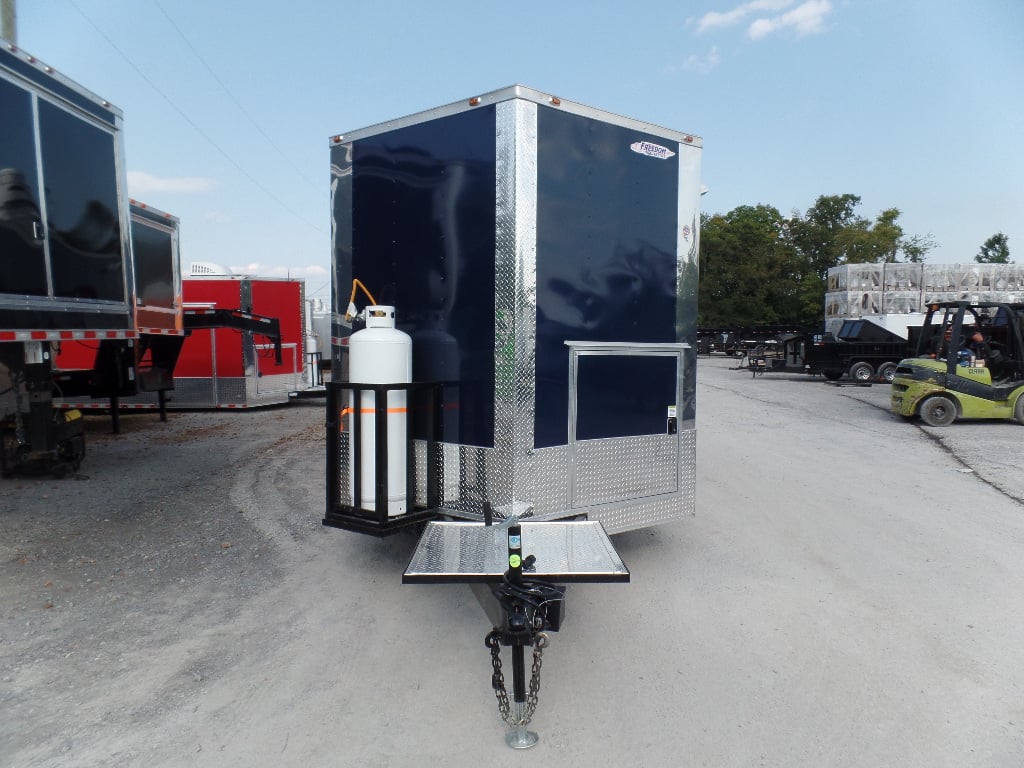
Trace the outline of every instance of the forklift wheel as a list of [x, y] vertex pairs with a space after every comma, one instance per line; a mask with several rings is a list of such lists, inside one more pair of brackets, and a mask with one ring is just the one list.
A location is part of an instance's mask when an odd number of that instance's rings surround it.
[[943, 395], [936, 395], [926, 399], [920, 406], [920, 416], [925, 423], [933, 427], [943, 427], [952, 424], [957, 416], [957, 410], [956, 403], [951, 399]]
[[1017, 423], [1024, 425], [1024, 392], [1022, 392], [1016, 402], [1014, 410], [1014, 418]]

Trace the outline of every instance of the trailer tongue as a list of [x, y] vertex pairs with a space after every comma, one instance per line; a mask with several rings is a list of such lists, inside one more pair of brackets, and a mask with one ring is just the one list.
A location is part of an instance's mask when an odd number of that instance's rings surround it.
[[[327, 394], [327, 525], [377, 536], [424, 529], [402, 581], [406, 583], [470, 583], [489, 617], [492, 684], [511, 747], [531, 747], [537, 736], [526, 729], [537, 705], [543, 649], [563, 623], [566, 583], [629, 581], [629, 574], [609, 536], [694, 514], [696, 301], [700, 139], [516, 86], [331, 138], [333, 274], [332, 377]], [[501, 647], [511, 648], [511, 693], [501, 659]], [[381, 332], [356, 331], [360, 318]], [[533, 648], [528, 680], [526, 648]]]
[[[539, 737], [526, 729], [537, 707], [543, 651], [549, 641], [548, 632], [558, 632], [563, 620], [566, 588], [559, 584], [589, 582], [629, 582], [629, 573], [599, 521], [549, 522], [526, 522], [514, 517], [498, 525], [464, 522], [429, 522], [403, 575], [403, 583], [471, 583], [494, 628], [484, 639], [492, 660], [492, 683], [503, 722], [509, 727], [505, 741], [514, 748], [532, 747]], [[511, 649], [513, 693], [510, 701], [500, 655], [502, 645]], [[526, 679], [525, 648], [533, 647], [529, 684]]]

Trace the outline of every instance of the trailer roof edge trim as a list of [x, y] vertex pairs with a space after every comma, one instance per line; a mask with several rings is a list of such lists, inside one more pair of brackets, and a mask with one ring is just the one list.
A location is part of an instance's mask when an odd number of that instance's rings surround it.
[[350, 143], [357, 140], [485, 106], [515, 99], [529, 101], [539, 105], [591, 118], [598, 118], [605, 122], [672, 140], [698, 149], [702, 147], [702, 138], [696, 135], [631, 118], [564, 99], [554, 95], [521, 85], [513, 85], [444, 105], [366, 127], [332, 135], [329, 139], [330, 146]]
[[12, 43], [0, 38], [0, 66], [34, 86], [73, 106], [113, 128], [119, 129], [123, 116], [120, 109], [96, 94], [72, 80]]
[[180, 218], [172, 214], [168, 213], [146, 203], [130, 198], [129, 201], [129, 211], [130, 215], [135, 215], [151, 223], [175, 228], [180, 226]]

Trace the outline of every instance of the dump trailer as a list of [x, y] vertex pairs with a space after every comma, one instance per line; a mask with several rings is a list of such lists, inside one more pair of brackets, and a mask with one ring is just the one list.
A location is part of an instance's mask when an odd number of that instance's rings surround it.
[[[595, 109], [520, 85], [330, 138], [333, 259], [332, 381], [327, 386], [327, 525], [380, 537], [401, 530], [423, 531], [402, 581], [409, 583], [471, 583], [491, 623], [486, 638], [496, 696], [510, 747], [529, 747], [537, 738], [527, 727], [536, 707], [541, 653], [562, 619], [566, 584], [579, 581], [623, 582], [630, 577], [608, 534], [674, 521], [693, 514], [696, 458], [695, 401], [696, 313], [701, 140], [696, 136]], [[511, 648], [511, 691], [502, 673], [501, 648]], [[533, 663], [527, 667], [523, 652], [532, 646]]]
[[[73, 340], [60, 343], [55, 359], [54, 379], [59, 405], [66, 408], [108, 408], [116, 433], [118, 429], [118, 413], [122, 407], [150, 407], [153, 397], [162, 419], [166, 419], [166, 395], [174, 386], [174, 372], [185, 336], [179, 242], [180, 220], [176, 217], [137, 200], [129, 200], [131, 257], [134, 286], [132, 305], [137, 338], [128, 340]], [[131, 398], [141, 393], [154, 393], [152, 398]]]
[[845, 374], [851, 382], [868, 383], [873, 381], [890, 382], [899, 362], [912, 353], [915, 328], [911, 326], [908, 339], [869, 318], [858, 318], [845, 320], [835, 336], [819, 333], [795, 333], [781, 334], [753, 348], [748, 354], [747, 366], [754, 376], [770, 373], [799, 373], [821, 375], [830, 381], [839, 381]]
[[0, 469], [4, 474], [40, 466], [60, 473], [79, 466], [85, 451], [80, 412], [53, 407], [53, 359], [57, 345], [83, 340], [93, 344], [110, 340], [123, 345], [136, 339], [131, 292], [133, 281], [121, 137], [122, 113], [113, 105], [11, 44], [0, 41], [0, 298]]

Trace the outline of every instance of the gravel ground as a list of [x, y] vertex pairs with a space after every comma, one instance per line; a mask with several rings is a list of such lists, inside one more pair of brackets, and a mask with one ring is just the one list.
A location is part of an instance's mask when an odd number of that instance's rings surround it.
[[570, 590], [566, 624], [546, 651], [535, 727], [542, 741], [526, 755], [506, 748], [490, 683], [486, 619], [468, 589], [450, 586], [402, 586], [399, 579], [416, 540], [408, 535], [379, 540], [323, 527], [323, 401], [243, 412], [171, 413], [166, 424], [145, 413], [122, 417], [123, 434], [111, 437], [106, 419], [88, 416], [88, 453], [79, 473], [67, 479], [29, 478], [0, 481], [0, 766], [422, 766], [512, 766], [528, 759], [551, 767], [591, 764], [642, 766], [1018, 766], [1024, 764], [1024, 661], [1018, 649], [1024, 630], [1023, 428], [1011, 423], [966, 423], [935, 431], [888, 414], [888, 387], [836, 387], [792, 374], [752, 378], [725, 358], [701, 358], [698, 369], [698, 513], [695, 518], [613, 537], [633, 575], [630, 585], [576, 585]]

